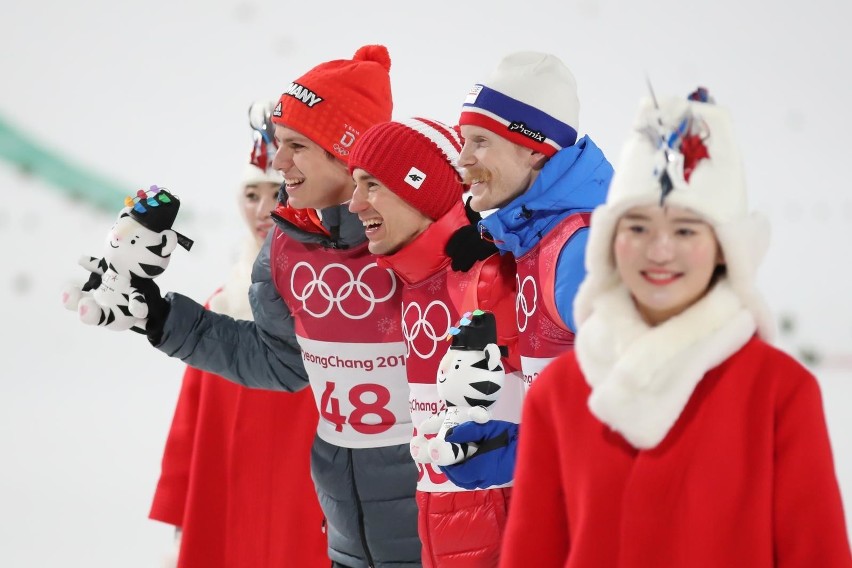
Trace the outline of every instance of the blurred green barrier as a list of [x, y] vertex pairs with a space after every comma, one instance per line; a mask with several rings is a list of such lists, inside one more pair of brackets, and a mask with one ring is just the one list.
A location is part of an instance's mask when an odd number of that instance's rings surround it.
[[130, 186], [120, 184], [65, 159], [15, 128], [0, 116], [0, 158], [17, 166], [24, 172], [37, 177], [72, 197], [89, 203], [102, 210], [114, 212], [121, 206]]

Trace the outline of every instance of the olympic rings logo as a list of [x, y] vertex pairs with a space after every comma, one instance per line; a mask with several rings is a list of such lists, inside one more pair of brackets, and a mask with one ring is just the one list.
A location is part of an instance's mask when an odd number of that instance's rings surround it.
[[334, 144], [333, 148], [336, 152], [342, 156], [346, 156], [350, 153], [349, 149], [355, 141], [355, 134], [349, 131], [345, 131], [342, 136], [339, 142]]
[[[311, 264], [303, 261], [296, 264], [291, 273], [291, 290], [296, 300], [300, 301], [304, 310], [309, 314], [317, 318], [326, 317], [336, 305], [342, 315], [353, 320], [359, 320], [367, 317], [374, 311], [376, 304], [387, 301], [394, 295], [397, 285], [396, 280], [391, 271], [386, 269], [390, 284], [390, 291], [382, 297], [376, 297], [373, 289], [362, 280], [365, 274], [372, 269], [378, 267], [375, 262], [364, 266], [356, 277], [348, 267], [338, 263], [327, 264], [318, 276]], [[359, 298], [369, 303], [369, 307], [362, 314], [353, 314], [345, 309], [343, 302], [355, 293]], [[337, 269], [343, 271], [348, 277], [348, 282], [341, 285], [335, 292], [325, 280], [326, 275], [331, 271]], [[328, 302], [328, 306], [320, 312], [314, 312], [307, 305], [307, 300], [316, 297], [317, 294]], [[305, 269], [311, 274], [311, 280], [305, 284], [300, 293], [296, 290], [295, 281], [297, 273], [301, 269]]]
[[[537, 304], [537, 285], [534, 279], [529, 275], [525, 277], [522, 284], [518, 275], [516, 275], [516, 280], [518, 292], [516, 298], [516, 320], [519, 332], [525, 331], [528, 325], [530, 317], [536, 312]], [[526, 293], [531, 288], [531, 296]], [[531, 302], [527, 299], [531, 297]], [[522, 320], [523, 315], [523, 324]]]
[[[409, 357], [412, 350], [423, 360], [429, 359], [436, 352], [439, 341], [446, 337], [452, 324], [451, 315], [447, 306], [437, 299], [428, 304], [424, 311], [419, 304], [413, 302], [403, 307], [402, 332], [406, 342], [406, 357]], [[431, 340], [431, 348], [428, 353], [421, 353], [414, 344], [414, 341], [421, 333]], [[416, 319], [409, 327], [408, 314], [416, 311]], [[437, 312], [437, 316], [430, 318], [430, 312]]]

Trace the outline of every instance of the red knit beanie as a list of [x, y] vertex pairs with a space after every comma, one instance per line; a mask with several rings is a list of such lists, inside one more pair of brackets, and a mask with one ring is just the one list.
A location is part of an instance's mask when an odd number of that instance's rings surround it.
[[366, 45], [357, 50], [352, 60], [335, 60], [320, 64], [290, 84], [280, 98], [273, 112], [273, 122], [290, 128], [307, 137], [345, 163], [356, 140], [372, 125], [390, 120], [392, 109], [392, 99], [389, 74], [391, 63], [387, 48], [381, 45]]
[[439, 122], [422, 118], [414, 118], [398, 122], [388, 122], [371, 127], [361, 138], [349, 158], [349, 171], [359, 168], [369, 173], [406, 202], [432, 220], [436, 220], [443, 216], [456, 204], [461, 202], [464, 188], [457, 166], [460, 151], [463, 144], [457, 130]]

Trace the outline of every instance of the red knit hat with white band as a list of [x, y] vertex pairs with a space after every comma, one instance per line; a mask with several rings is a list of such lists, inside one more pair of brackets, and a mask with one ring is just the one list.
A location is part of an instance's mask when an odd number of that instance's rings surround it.
[[459, 124], [478, 126], [489, 130], [510, 141], [542, 153], [549, 157], [563, 148], [571, 146], [577, 141], [579, 106], [576, 81], [571, 72], [560, 59], [550, 54], [535, 52], [518, 52], [505, 56], [487, 82], [475, 84], [469, 92], [464, 102]]
[[272, 120], [276, 124], [288, 127], [307, 137], [345, 163], [357, 139], [373, 124], [390, 120], [393, 107], [389, 74], [391, 63], [387, 48], [381, 45], [369, 45], [359, 48], [351, 60], [336, 60], [322, 63], [291, 83], [281, 96], [273, 112]]
[[463, 142], [456, 129], [437, 121], [423, 118], [413, 118], [402, 121], [382, 123], [371, 127], [361, 138], [349, 158], [350, 174], [357, 168], [363, 169], [417, 210], [433, 221], [443, 216], [456, 204], [461, 202], [462, 195], [465, 190], [457, 164]]

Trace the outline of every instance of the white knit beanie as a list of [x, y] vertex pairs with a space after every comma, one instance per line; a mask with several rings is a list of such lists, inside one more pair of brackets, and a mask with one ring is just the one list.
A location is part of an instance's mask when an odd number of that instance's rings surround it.
[[712, 103], [671, 97], [659, 101], [659, 108], [650, 97], [642, 102], [633, 129], [624, 147], [609, 189], [606, 203], [595, 210], [592, 216], [586, 259], [587, 275], [575, 297], [574, 311], [578, 327], [591, 315], [594, 300], [601, 294], [620, 284], [612, 252], [615, 227], [620, 217], [630, 208], [661, 202], [663, 173], [671, 180], [671, 190], [665, 198], [666, 204], [690, 209], [701, 216], [713, 227], [724, 256], [728, 281], [755, 318], [760, 336], [769, 341], [774, 333], [774, 323], [765, 302], [755, 287], [755, 272], [768, 247], [769, 221], [761, 214], [748, 212], [744, 170], [734, 136], [730, 115], [725, 109]]
[[563, 148], [573, 145], [577, 138], [579, 107], [576, 80], [566, 65], [554, 55], [536, 52], [518, 52], [505, 56], [487, 82], [475, 84], [466, 97], [459, 122], [460, 125], [475, 125], [489, 130], [515, 143], [551, 156]]

